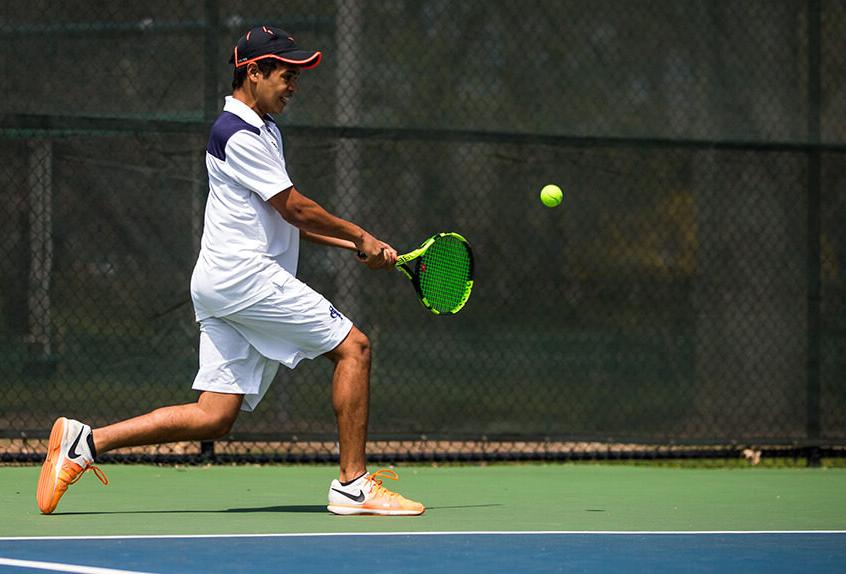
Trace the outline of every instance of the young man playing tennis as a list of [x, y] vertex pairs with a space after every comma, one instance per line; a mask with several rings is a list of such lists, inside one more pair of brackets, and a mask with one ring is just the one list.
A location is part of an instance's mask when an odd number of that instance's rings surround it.
[[108, 481], [93, 464], [96, 454], [123, 447], [218, 438], [227, 434], [241, 410], [252, 412], [267, 391], [281, 362], [292, 370], [301, 360], [324, 356], [334, 363], [332, 399], [339, 431], [340, 476], [330, 484], [328, 510], [337, 514], [419, 515], [425, 507], [385, 488], [378, 477], [397, 478], [391, 470], [368, 474], [364, 463], [368, 415], [370, 356], [369, 339], [324, 298], [296, 278], [299, 238], [364, 254], [363, 263], [373, 270], [394, 267], [397, 251], [356, 225], [332, 215], [296, 190], [286, 171], [282, 137], [270, 114], [282, 112], [296, 91], [300, 71], [316, 67], [322, 53], [299, 49], [290, 35], [281, 29], [264, 26], [251, 29], [235, 46], [230, 62], [234, 64], [233, 91], [211, 131], [206, 158], [210, 186], [201, 250], [192, 276], [191, 293], [200, 330], [200, 367], [192, 388], [201, 392], [196, 403], [165, 407], [138, 417], [97, 429], [63, 416], [55, 422], [38, 485], [37, 500], [42, 513], [52, 513], [68, 486], [91, 468], [104, 484]]

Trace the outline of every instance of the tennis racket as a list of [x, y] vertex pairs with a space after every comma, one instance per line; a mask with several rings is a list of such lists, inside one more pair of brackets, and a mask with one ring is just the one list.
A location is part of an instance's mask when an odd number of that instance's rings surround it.
[[397, 258], [396, 268], [411, 281], [422, 304], [433, 313], [437, 315], [455, 314], [463, 308], [469, 298], [473, 285], [474, 268], [472, 251], [467, 240], [457, 233], [447, 232], [434, 235], [421, 244], [418, 248]]

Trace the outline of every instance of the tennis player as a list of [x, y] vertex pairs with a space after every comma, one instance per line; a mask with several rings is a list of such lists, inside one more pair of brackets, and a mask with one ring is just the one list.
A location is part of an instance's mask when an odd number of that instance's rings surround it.
[[332, 215], [297, 190], [287, 172], [281, 133], [271, 116], [282, 112], [296, 92], [301, 71], [318, 66], [322, 52], [300, 49], [291, 35], [277, 27], [263, 26], [251, 29], [236, 44], [230, 61], [234, 66], [232, 95], [226, 98], [223, 110], [211, 129], [206, 155], [209, 189], [201, 248], [191, 281], [191, 294], [200, 331], [199, 369], [192, 387], [200, 392], [197, 402], [161, 408], [144, 415], [96, 429], [75, 420], [59, 417], [51, 431], [48, 454], [39, 479], [37, 501], [42, 513], [52, 513], [66, 489], [90, 469], [107, 485], [106, 476], [93, 464], [97, 454], [123, 447], [218, 438], [228, 434], [240, 411], [253, 411], [269, 388], [280, 363], [293, 370], [301, 360], [323, 356], [334, 363], [332, 401], [339, 431], [340, 475], [330, 483], [328, 510], [337, 514], [420, 515], [425, 507], [383, 487], [381, 478], [398, 479], [394, 471], [367, 472], [365, 450], [368, 416], [371, 355], [369, 339], [326, 299], [296, 278], [300, 239], [348, 250], [365, 254], [361, 261], [373, 270], [394, 267], [397, 251], [353, 223]]

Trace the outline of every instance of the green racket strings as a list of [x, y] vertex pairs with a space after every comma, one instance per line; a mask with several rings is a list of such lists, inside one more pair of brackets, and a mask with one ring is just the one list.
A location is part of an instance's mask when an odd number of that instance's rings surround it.
[[472, 286], [471, 275], [471, 257], [464, 242], [457, 238], [448, 235], [439, 238], [430, 246], [422, 256], [418, 269], [421, 294], [431, 306], [433, 310], [442, 313], [454, 312], [461, 308], [466, 301]]

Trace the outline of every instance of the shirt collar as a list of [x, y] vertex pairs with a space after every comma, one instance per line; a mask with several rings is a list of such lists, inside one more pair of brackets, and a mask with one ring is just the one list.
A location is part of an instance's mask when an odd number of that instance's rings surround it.
[[236, 115], [252, 126], [259, 128], [265, 125], [265, 121], [251, 108], [241, 101], [231, 96], [226, 96], [225, 99], [224, 111], [232, 113]]

